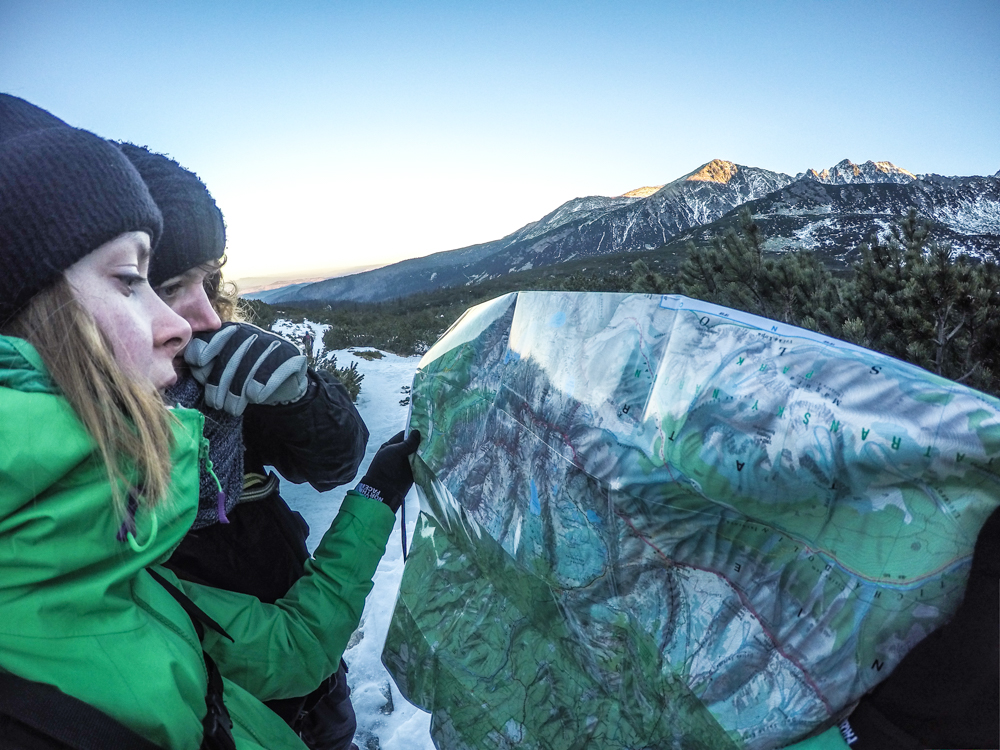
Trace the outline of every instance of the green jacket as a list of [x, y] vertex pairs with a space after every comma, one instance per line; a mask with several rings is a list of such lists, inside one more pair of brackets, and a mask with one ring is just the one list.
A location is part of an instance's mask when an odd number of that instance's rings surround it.
[[[184, 610], [145, 570], [165, 560], [190, 527], [197, 510], [203, 416], [194, 410], [176, 410], [172, 496], [153, 511], [140, 509], [132, 542], [117, 540], [122, 521], [113, 508], [108, 480], [95, 446], [45, 370], [38, 353], [23, 339], [0, 337], [0, 668], [28, 679], [51, 684], [109, 714], [162, 747], [196, 750], [201, 744], [207, 677], [197, 633]], [[230, 633], [235, 644], [209, 632], [204, 643], [225, 678], [225, 698], [239, 748], [303, 748], [293, 731], [259, 701], [307, 694], [334, 671], [360, 616], [395, 518], [389, 507], [351, 492], [302, 577], [276, 605], [266, 605], [251, 597], [180, 581], [168, 569], [157, 569]]]

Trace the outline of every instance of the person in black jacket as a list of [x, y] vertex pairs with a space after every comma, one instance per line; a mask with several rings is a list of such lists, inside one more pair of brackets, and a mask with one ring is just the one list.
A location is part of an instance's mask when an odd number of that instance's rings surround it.
[[[279, 496], [279, 479], [264, 467], [273, 466], [288, 482], [308, 483], [321, 492], [352, 481], [364, 456], [369, 433], [344, 386], [331, 374], [309, 368], [307, 358], [290, 341], [239, 320], [234, 295], [226, 290], [221, 274], [226, 242], [223, 216], [201, 179], [167, 157], [128, 143], [120, 146], [142, 176], [164, 216], [164, 231], [149, 271], [149, 282], [167, 304], [189, 322], [196, 337], [185, 352], [185, 360], [174, 360], [180, 378], [166, 393], [169, 400], [203, 411], [210, 458], [215, 476], [203, 471], [198, 515], [192, 529], [167, 563], [182, 579], [252, 595], [269, 604], [282, 597], [302, 574], [309, 554], [306, 544], [308, 526]], [[314, 750], [344, 750], [351, 747], [356, 724], [343, 664], [310, 696], [268, 702]]]

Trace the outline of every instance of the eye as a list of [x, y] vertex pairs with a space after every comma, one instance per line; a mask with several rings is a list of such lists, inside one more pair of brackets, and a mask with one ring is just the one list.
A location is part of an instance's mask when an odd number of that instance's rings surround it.
[[131, 296], [137, 287], [147, 283], [147, 278], [138, 274], [125, 273], [116, 275], [117, 280], [122, 284], [126, 296]]
[[169, 301], [175, 299], [180, 293], [182, 289], [182, 284], [179, 282], [174, 282], [170, 283], [167, 283], [157, 288], [156, 292], [161, 299], [165, 301]]

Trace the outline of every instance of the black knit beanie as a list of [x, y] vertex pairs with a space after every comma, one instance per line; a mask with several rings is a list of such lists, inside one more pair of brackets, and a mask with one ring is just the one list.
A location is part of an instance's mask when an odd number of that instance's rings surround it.
[[154, 287], [203, 263], [221, 258], [225, 252], [226, 236], [223, 215], [205, 185], [196, 175], [165, 155], [153, 153], [148, 148], [122, 142], [121, 149], [142, 176], [153, 198], [163, 213], [163, 235], [151, 260], [149, 272], [150, 284]]
[[70, 127], [51, 114], [17, 97], [0, 94], [0, 325], [18, 313], [34, 295], [54, 282], [63, 271], [103, 244], [129, 231], [144, 231], [149, 233], [154, 246], [163, 228], [161, 215], [137, 171], [115, 145], [89, 132]]
[[5, 94], [0, 94], [0, 141], [5, 141], [23, 134], [53, 127], [70, 127], [67, 123], [48, 112], [20, 98]]

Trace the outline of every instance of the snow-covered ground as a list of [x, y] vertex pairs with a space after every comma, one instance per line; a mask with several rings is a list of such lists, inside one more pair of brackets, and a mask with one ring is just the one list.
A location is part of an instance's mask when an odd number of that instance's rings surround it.
[[[361, 750], [433, 750], [429, 732], [430, 716], [404, 700], [381, 663], [381, 654], [403, 570], [400, 524], [398, 518], [384, 556], [377, 570], [372, 591], [367, 600], [360, 627], [345, 655], [349, 668], [348, 680], [358, 721], [355, 741]], [[409, 389], [419, 358], [384, 354], [384, 358], [368, 361], [345, 351], [335, 351], [338, 367], [347, 367], [354, 361], [364, 377], [357, 406], [371, 433], [365, 459], [358, 473], [359, 480], [379, 446], [407, 424]], [[321, 494], [308, 485], [296, 485], [283, 481], [281, 493], [290, 506], [302, 514], [310, 526], [309, 548], [313, 549], [336, 515], [345, 494], [353, 484]], [[307, 325], [315, 331], [314, 357], [324, 355], [322, 339], [325, 325], [278, 321], [272, 328], [300, 344]], [[416, 494], [412, 490], [406, 500], [407, 540], [411, 539], [418, 508]]]

